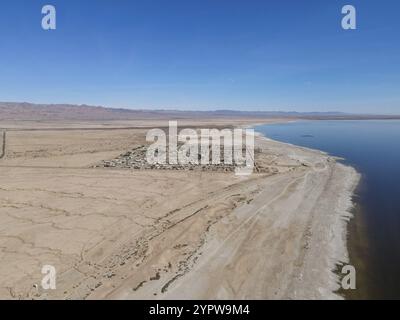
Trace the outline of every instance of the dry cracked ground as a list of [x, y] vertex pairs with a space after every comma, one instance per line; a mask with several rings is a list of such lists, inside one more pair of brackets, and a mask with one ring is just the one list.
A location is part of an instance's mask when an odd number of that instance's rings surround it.
[[[307, 218], [275, 220], [277, 201], [296, 196], [292, 191], [302, 186], [309, 177], [307, 167], [303, 162], [279, 153], [277, 148], [264, 150], [264, 165], [272, 168], [271, 173], [257, 174], [246, 177], [238, 177], [231, 173], [114, 169], [92, 167], [103, 160], [112, 159], [124, 152], [144, 143], [146, 129], [100, 129], [65, 129], [69, 124], [63, 124], [62, 129], [42, 130], [11, 130], [7, 132], [6, 153], [0, 164], [0, 299], [81, 299], [188, 298], [243, 298], [284, 296], [286, 288], [273, 285], [268, 289], [262, 283], [281, 283], [284, 271], [290, 271], [298, 258], [297, 249], [289, 243], [303, 246], [305, 234], [292, 232], [309, 222]], [[54, 265], [57, 272], [57, 290], [43, 290], [40, 285], [42, 277], [41, 270], [43, 265]], [[287, 251], [293, 253], [272, 264], [270, 257]], [[264, 229], [276, 223], [274, 233]], [[245, 281], [256, 272], [262, 279], [255, 277], [250, 281]], [[292, 210], [297, 210], [295, 199]]]

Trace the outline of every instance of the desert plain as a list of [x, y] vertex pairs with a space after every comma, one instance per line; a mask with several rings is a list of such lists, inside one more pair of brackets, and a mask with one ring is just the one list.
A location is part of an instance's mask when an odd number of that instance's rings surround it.
[[[334, 157], [321, 152], [273, 141], [261, 136], [255, 138], [259, 161], [267, 170], [247, 176], [237, 176], [231, 172], [158, 170], [138, 170], [96, 167], [101, 161], [114, 158], [144, 143], [149, 128], [168, 126], [168, 119], [118, 120], [87, 121], [34, 121], [2, 120], [0, 126], [6, 133], [4, 153], [0, 163], [0, 299], [342, 299], [338, 292], [340, 279], [336, 271], [339, 265], [348, 261], [346, 242], [346, 223], [350, 217], [351, 197], [360, 177], [355, 170], [338, 162]], [[201, 119], [179, 119], [181, 127], [232, 127], [288, 120], [282, 119]], [[57, 272], [56, 290], [44, 290], [41, 286], [43, 265], [53, 265]]]

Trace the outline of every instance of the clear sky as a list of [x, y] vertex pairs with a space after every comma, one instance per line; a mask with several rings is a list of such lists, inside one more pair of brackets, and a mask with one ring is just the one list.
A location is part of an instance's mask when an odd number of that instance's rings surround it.
[[[102, 105], [114, 107], [211, 110], [216, 109], [255, 110], [336, 111], [370, 113], [400, 113], [400, 0], [262, 0], [128, 0], [2, 0], [0, 4], [0, 101], [24, 101], [40, 103], [69, 103]], [[41, 9], [44, 4], [53, 4], [57, 10], [57, 31], [44, 31], [41, 27]], [[346, 4], [353, 4], [357, 10], [357, 30], [342, 30], [341, 25], [341, 7]]]

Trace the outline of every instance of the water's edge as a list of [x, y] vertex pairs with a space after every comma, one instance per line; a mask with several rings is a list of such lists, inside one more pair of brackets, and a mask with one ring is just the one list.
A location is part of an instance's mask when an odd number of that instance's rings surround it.
[[[362, 222], [362, 206], [358, 199], [358, 190], [363, 186], [363, 178], [356, 168], [344, 162], [345, 159], [339, 157], [333, 154], [320, 150], [289, 143], [284, 141], [280, 141], [266, 136], [263, 132], [257, 131], [257, 127], [271, 125], [271, 123], [267, 123], [263, 124], [258, 124], [251, 127], [258, 136], [275, 142], [285, 144], [319, 153], [326, 154], [336, 159], [337, 162], [346, 167], [352, 168], [358, 175], [357, 183], [348, 190], [343, 190], [342, 198], [349, 198], [349, 203], [341, 211], [346, 214], [347, 212], [349, 218], [343, 225], [341, 230], [348, 263], [355, 267], [357, 276], [356, 281], [357, 285], [356, 290], [348, 290], [340, 289], [333, 292], [347, 300], [358, 299], [367, 299], [368, 295], [367, 291], [358, 288], [363, 288], [363, 283], [366, 283], [366, 279], [363, 278], [363, 271], [366, 267], [363, 255], [365, 252], [365, 239], [367, 239], [366, 235], [365, 226]], [[343, 261], [337, 261], [337, 268], [332, 271], [339, 280], [344, 276], [341, 272], [341, 268]]]

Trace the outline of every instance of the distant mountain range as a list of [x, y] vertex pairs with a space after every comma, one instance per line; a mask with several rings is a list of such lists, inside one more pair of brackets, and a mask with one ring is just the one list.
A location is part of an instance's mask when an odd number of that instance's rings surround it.
[[152, 119], [163, 119], [167, 118], [171, 119], [208, 118], [212, 119], [217, 118], [249, 118], [253, 119], [262, 118], [281, 118], [304, 119], [400, 119], [400, 116], [390, 115], [372, 115], [350, 114], [339, 112], [303, 112], [259, 111], [242, 111], [226, 110], [204, 111], [155, 110], [143, 110], [116, 108], [108, 108], [100, 106], [60, 104], [39, 104], [11, 102], [0, 102], [0, 120], [35, 120], [39, 121], [52, 120], [84, 120], [88, 121], [93, 120], [129, 120]]

